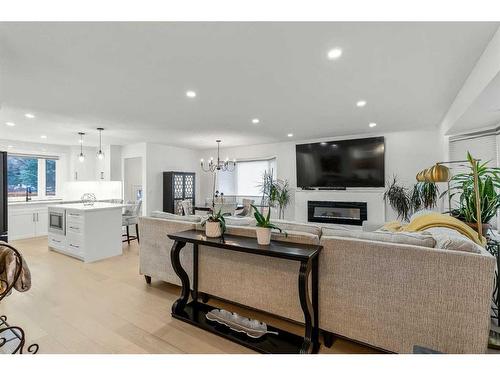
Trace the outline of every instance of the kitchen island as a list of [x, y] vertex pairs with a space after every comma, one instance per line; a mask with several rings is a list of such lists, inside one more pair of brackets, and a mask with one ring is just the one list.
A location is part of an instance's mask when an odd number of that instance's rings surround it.
[[97, 202], [92, 205], [86, 205], [82, 203], [60, 204], [48, 206], [49, 217], [48, 230], [48, 244], [50, 249], [76, 258], [86, 262], [92, 262], [122, 254], [122, 204]]

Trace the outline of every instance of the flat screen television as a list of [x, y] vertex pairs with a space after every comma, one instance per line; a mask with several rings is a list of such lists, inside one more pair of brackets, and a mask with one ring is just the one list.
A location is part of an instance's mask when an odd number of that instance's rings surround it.
[[335, 187], [339, 188], [350, 187], [385, 187], [385, 170], [384, 166], [385, 150], [384, 137], [372, 137], [374, 138], [354, 139], [296, 145], [297, 187]]

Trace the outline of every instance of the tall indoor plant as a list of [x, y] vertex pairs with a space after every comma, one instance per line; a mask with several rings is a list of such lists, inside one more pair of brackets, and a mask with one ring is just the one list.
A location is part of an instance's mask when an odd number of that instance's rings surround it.
[[[474, 159], [469, 152], [466, 157], [469, 163], [468, 167], [468, 171], [456, 174], [450, 180], [450, 187], [441, 196], [449, 193], [450, 200], [458, 196], [458, 208], [452, 209], [451, 214], [477, 230], [477, 208], [475, 196], [473, 166]], [[477, 164], [478, 185], [481, 220], [483, 224], [483, 229], [487, 229], [492, 218], [496, 216], [497, 211], [500, 207], [500, 197], [497, 192], [500, 187], [500, 168], [488, 166], [489, 162], [487, 161]]]

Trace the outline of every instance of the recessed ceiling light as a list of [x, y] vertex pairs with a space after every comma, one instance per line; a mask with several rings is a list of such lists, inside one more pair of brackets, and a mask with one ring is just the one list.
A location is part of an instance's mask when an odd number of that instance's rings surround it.
[[255, 119], [252, 119], [252, 123], [255, 124], [259, 124], [260, 122], [261, 121], [257, 118], [253, 118]]
[[27, 118], [31, 119], [35, 118], [35, 115], [34, 115], [30, 113], [26, 113], [25, 116]]
[[292, 133], [288, 133], [287, 136], [289, 137], [293, 137], [294, 134]]
[[186, 92], [186, 96], [190, 98], [195, 98], [197, 94], [196, 93], [195, 91], [190, 91], [192, 90]]
[[329, 60], [335, 60], [339, 58], [342, 54], [342, 49], [338, 48], [334, 48], [334, 49], [329, 50], [327, 55]]
[[359, 100], [356, 104], [357, 107], [363, 107], [368, 103], [364, 100]]
[[377, 126], [377, 124], [373, 122], [371, 122], [370, 124], [369, 122], [369, 127], [372, 128], [376, 126]]
[[13, 148], [13, 146], [12, 145], [8, 145], [8, 148]]
[[8, 126], [12, 127], [15, 126], [15, 123], [11, 122], [6, 122], [5, 124]]
[[45, 135], [41, 135], [40, 138], [43, 139], [47, 139], [47, 136]]

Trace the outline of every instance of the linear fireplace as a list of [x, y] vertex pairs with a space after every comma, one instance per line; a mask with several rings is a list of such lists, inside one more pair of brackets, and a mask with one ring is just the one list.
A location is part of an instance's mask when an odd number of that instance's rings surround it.
[[308, 201], [308, 221], [311, 222], [328, 223], [339, 224], [356, 225], [361, 226], [363, 221], [367, 220], [367, 202], [351, 202], [329, 201]]

